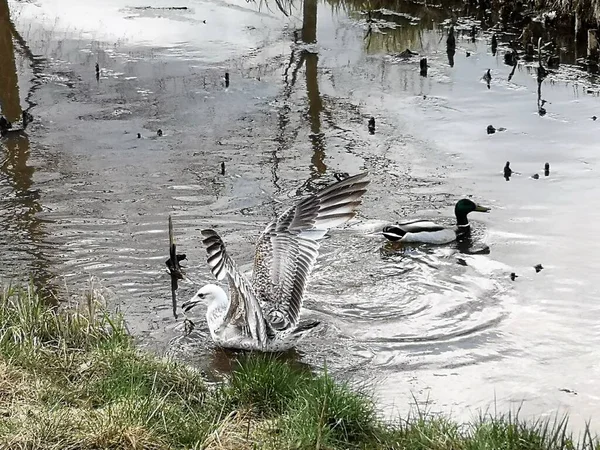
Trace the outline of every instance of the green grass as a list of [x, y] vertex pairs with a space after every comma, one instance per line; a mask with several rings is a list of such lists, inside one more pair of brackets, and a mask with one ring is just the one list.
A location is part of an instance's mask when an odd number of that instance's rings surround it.
[[513, 450], [596, 449], [599, 443], [589, 430], [579, 441], [568, 433], [567, 420], [527, 422], [512, 414], [501, 416], [483, 415], [472, 423], [460, 425], [449, 419], [420, 412], [415, 416], [392, 424], [382, 420], [370, 395], [358, 387], [334, 381], [327, 373], [316, 374], [296, 368], [273, 356], [252, 354], [241, 357], [226, 383], [214, 385], [207, 384], [198, 371], [182, 364], [138, 351], [120, 316], [108, 314], [91, 290], [81, 305], [57, 308], [48, 305], [30, 288], [4, 288], [0, 294], [0, 449], [382, 449], [483, 450], [500, 449]]

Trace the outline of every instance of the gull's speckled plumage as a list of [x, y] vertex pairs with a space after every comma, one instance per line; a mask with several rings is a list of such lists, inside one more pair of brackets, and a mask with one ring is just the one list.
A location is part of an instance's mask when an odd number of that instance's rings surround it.
[[319, 241], [330, 228], [340, 225], [354, 217], [369, 182], [366, 178], [366, 172], [342, 180], [312, 195], [303, 198], [267, 226], [256, 244], [253, 273], [251, 281], [242, 274], [227, 253], [224, 243], [214, 230], [203, 230], [202, 234], [208, 257], [207, 261], [215, 278], [221, 280], [227, 277], [229, 282], [229, 299], [223, 290], [215, 285], [208, 285], [199, 290], [196, 295], [181, 306], [187, 311], [202, 301], [211, 300], [207, 313], [207, 321], [213, 338], [219, 346], [251, 350], [278, 351], [291, 347], [300, 335], [315, 325], [299, 324], [300, 312], [308, 278], [318, 257]]

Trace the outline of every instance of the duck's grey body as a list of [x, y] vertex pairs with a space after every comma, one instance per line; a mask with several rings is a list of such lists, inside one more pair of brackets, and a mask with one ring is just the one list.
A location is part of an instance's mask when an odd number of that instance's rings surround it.
[[285, 350], [293, 346], [301, 335], [313, 326], [300, 324], [299, 319], [306, 284], [318, 255], [319, 241], [329, 229], [345, 222], [353, 217], [369, 182], [364, 173], [340, 181], [298, 202], [265, 228], [256, 245], [253, 273], [251, 281], [242, 274], [227, 253], [223, 241], [214, 230], [203, 230], [204, 241], [212, 274], [220, 281], [227, 276], [229, 283], [229, 299], [223, 289], [215, 285], [205, 286], [191, 299], [181, 306], [186, 312], [200, 302], [209, 301], [206, 317], [211, 335], [216, 344], [223, 347], [271, 352]]

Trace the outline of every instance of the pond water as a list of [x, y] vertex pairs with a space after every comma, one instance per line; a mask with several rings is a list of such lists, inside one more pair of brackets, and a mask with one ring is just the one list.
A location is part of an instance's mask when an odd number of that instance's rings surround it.
[[[374, 13], [371, 26], [356, 2], [306, 0], [283, 13], [272, 3], [184, 0], [173, 10], [156, 0], [112, 0], [91, 4], [73, 1], [39, 0], [30, 2], [0, 2], [0, 101], [3, 113], [14, 121], [25, 108], [36, 117], [25, 135], [4, 137], [0, 142], [0, 274], [4, 280], [31, 280], [64, 298], [76, 297], [94, 281], [109, 303], [124, 313], [130, 328], [144, 345], [196, 364], [215, 376], [227, 371], [233, 355], [213, 348], [200, 309], [195, 333], [184, 338], [181, 318], [176, 321], [171, 314], [169, 278], [163, 264], [168, 255], [167, 216], [172, 214], [179, 251], [187, 253], [186, 272], [194, 284], [182, 282], [178, 296], [187, 300], [201, 284], [212, 281], [200, 240], [200, 229], [214, 226], [243, 270], [251, 269], [253, 245], [263, 227], [296, 196], [335, 181], [334, 173], [369, 170], [371, 183], [357, 219], [326, 239], [308, 288], [303, 316], [323, 322], [289, 357], [319, 369], [325, 364], [335, 375], [371, 385], [383, 410], [389, 415], [405, 414], [414, 402], [465, 420], [488, 408], [502, 410], [522, 405], [523, 414], [550, 415], [569, 411], [574, 429], [600, 413], [599, 379], [600, 291], [596, 278], [600, 264], [600, 242], [596, 239], [600, 180], [598, 101], [596, 80], [565, 65], [540, 85], [546, 114], [540, 116], [536, 72], [520, 64], [511, 79], [500, 52], [492, 56], [487, 32], [470, 39], [471, 18], [460, 18], [456, 53], [451, 67], [446, 52], [447, 18], [461, 11], [397, 0], [393, 9]], [[419, 216], [452, 223], [454, 202], [468, 196], [492, 209], [491, 214], [471, 214], [474, 231], [472, 247], [391, 247], [378, 232], [382, 224]], [[419, 76], [419, 57], [428, 57], [428, 77]], [[405, 60], [397, 55], [408, 47], [421, 55]], [[515, 173], [507, 183], [502, 170], [508, 160]], [[368, 133], [367, 122], [372, 115], [377, 122], [374, 136]], [[488, 68], [493, 76], [489, 88], [481, 78]], [[507, 130], [487, 135], [488, 124]], [[574, 61], [574, 48], [566, 47], [565, 58]], [[550, 163], [550, 176], [543, 176], [544, 163]], [[230, 86], [224, 87], [224, 72], [230, 74]], [[226, 175], [220, 175], [220, 162], [226, 162]]]

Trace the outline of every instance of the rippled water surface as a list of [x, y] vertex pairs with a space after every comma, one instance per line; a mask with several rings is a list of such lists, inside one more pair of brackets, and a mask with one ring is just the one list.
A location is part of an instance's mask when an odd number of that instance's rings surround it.
[[[489, 34], [480, 32], [474, 41], [460, 33], [452, 68], [444, 47], [448, 9], [398, 1], [394, 9], [376, 12], [369, 32], [368, 17], [350, 3], [305, 1], [282, 14], [274, 4], [189, 0], [176, 4], [186, 9], [165, 9], [157, 2], [110, 0], [97, 4], [59, 1], [8, 2], [0, 1], [0, 58], [0, 102], [3, 114], [15, 121], [26, 108], [37, 118], [25, 134], [0, 140], [0, 277], [34, 282], [64, 296], [76, 295], [96, 279], [111, 305], [123, 311], [133, 332], [146, 345], [199, 365], [215, 377], [229, 369], [232, 354], [213, 348], [200, 309], [194, 333], [184, 338], [182, 323], [171, 316], [170, 283], [163, 264], [168, 254], [167, 217], [172, 214], [179, 250], [187, 254], [186, 271], [195, 284], [182, 283], [179, 298], [191, 297], [200, 284], [211, 281], [198, 231], [212, 226], [222, 234], [232, 256], [244, 270], [251, 270], [253, 243], [264, 226], [296, 196], [335, 181], [334, 172], [370, 171], [372, 181], [358, 218], [326, 239], [306, 296], [304, 316], [323, 322], [289, 357], [318, 368], [325, 363], [339, 376], [372, 383], [387, 414], [406, 413], [413, 398], [433, 409], [469, 419], [480, 408], [523, 404], [523, 412], [544, 415], [569, 411], [575, 428], [600, 413], [598, 347], [600, 337], [598, 209], [600, 182], [597, 146], [600, 124], [596, 81], [565, 65], [540, 86], [547, 114], [538, 115], [538, 88], [534, 72], [521, 64], [509, 82], [510, 67], [488, 49]], [[493, 209], [490, 214], [471, 214], [474, 232], [470, 245], [401, 248], [387, 244], [378, 232], [383, 224], [417, 216], [452, 223], [453, 204], [465, 195]], [[418, 59], [428, 57], [429, 76], [419, 77]], [[506, 183], [501, 170], [508, 160], [516, 174]], [[422, 54], [406, 61], [397, 55], [407, 47]], [[377, 133], [369, 135], [366, 121], [375, 116]], [[489, 90], [481, 78], [488, 68], [493, 76]], [[489, 136], [485, 129], [490, 124], [507, 129]], [[574, 49], [565, 44], [565, 60], [573, 60]], [[458, 29], [470, 29], [470, 20], [460, 19]], [[550, 177], [543, 176], [544, 162], [550, 162]], [[230, 73], [231, 85], [224, 86], [224, 72]], [[220, 162], [226, 162], [226, 175], [220, 175]], [[539, 274], [532, 267], [540, 262], [544, 268]]]

